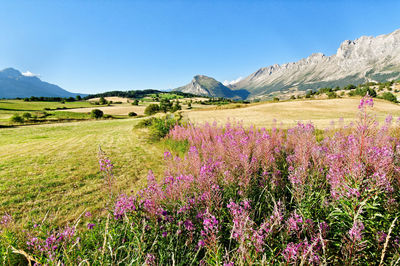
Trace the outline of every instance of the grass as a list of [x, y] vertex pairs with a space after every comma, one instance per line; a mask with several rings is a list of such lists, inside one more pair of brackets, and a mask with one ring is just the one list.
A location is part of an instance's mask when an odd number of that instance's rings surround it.
[[67, 108], [76, 108], [89, 107], [93, 106], [90, 102], [82, 101], [69, 102], [65, 102], [64, 104], [60, 102], [39, 102], [41, 101], [33, 102], [26, 102], [22, 100], [0, 100], [0, 110], [3, 111], [40, 111], [45, 109], [43, 108], [47, 108], [54, 109], [66, 107]]
[[135, 190], [145, 184], [145, 179], [149, 168], [159, 174], [162, 170], [161, 162], [163, 151], [163, 144], [149, 144], [146, 140], [147, 131], [143, 129], [133, 129], [136, 121], [131, 119], [122, 120], [107, 120], [18, 127], [0, 130], [0, 195], [0, 213], [8, 212], [13, 214], [19, 223], [23, 224], [41, 219], [49, 212], [49, 218], [57, 223], [64, 223], [76, 218], [85, 210], [99, 212], [105, 203], [103, 179], [99, 172], [97, 153], [99, 145], [110, 157], [115, 165], [115, 175], [117, 182], [117, 187], [122, 191]]
[[[0, 195], [0, 213], [9, 212], [15, 214], [15, 218], [22, 223], [43, 218], [48, 211], [51, 217], [58, 223], [63, 223], [79, 216], [85, 209], [100, 211], [104, 205], [102, 176], [98, 172], [97, 151], [99, 144], [114, 162], [118, 188], [123, 191], [135, 190], [144, 185], [147, 172], [151, 169], [159, 173], [163, 172], [162, 156], [164, 147], [162, 143], [149, 143], [146, 138], [148, 130], [135, 128], [138, 119], [117, 119], [30, 126], [0, 129]], [[312, 120], [318, 128], [328, 127], [332, 120], [337, 121], [341, 116], [346, 121], [353, 120], [356, 116], [359, 98], [348, 99], [318, 100], [308, 100], [272, 103], [264, 103], [230, 109], [216, 109], [210, 105], [206, 110], [184, 110], [185, 118], [197, 123], [216, 121], [222, 123], [229, 118], [243, 121], [245, 125], [271, 128], [274, 118], [288, 126], [295, 124], [297, 120], [307, 121]], [[60, 103], [11, 101], [0, 101], [0, 116], [6, 112], [21, 112], [15, 110], [30, 107], [30, 110], [41, 110], [45, 107], [56, 108]], [[374, 111], [380, 121], [389, 113], [396, 117], [400, 116], [400, 105], [376, 99]], [[49, 119], [53, 117], [69, 119], [85, 119], [88, 114], [68, 111], [50, 111]], [[65, 103], [65, 107], [92, 106], [89, 102]], [[104, 108], [124, 108], [129, 106], [123, 104], [119, 106], [101, 107]], [[88, 110], [86, 108], [72, 110]], [[133, 109], [138, 107], [130, 105]]]
[[[184, 112], [184, 118], [194, 123], [198, 123], [211, 122], [215, 121], [220, 123], [224, 123], [229, 120], [243, 121], [245, 126], [253, 125], [260, 127], [271, 128], [274, 124], [274, 118], [285, 127], [293, 126], [298, 121], [312, 121], [317, 128], [323, 129], [331, 125], [332, 120], [337, 124], [340, 117], [346, 122], [353, 121], [356, 117], [359, 98], [343, 98], [345, 99], [317, 100], [304, 100], [270, 103], [253, 104], [246, 107], [239, 108], [225, 109], [219, 109], [213, 108], [205, 110], [189, 111]], [[396, 118], [400, 116], [400, 105], [383, 100], [375, 99], [374, 111], [379, 121], [383, 121], [389, 113]]]
[[[66, 120], [87, 119], [90, 117], [87, 115], [72, 113], [70, 110], [74, 108], [94, 107], [90, 102], [83, 101], [71, 102], [67, 102], [64, 104], [60, 102], [26, 102], [22, 100], [0, 100], [0, 125], [8, 125], [10, 117], [15, 113], [20, 114], [27, 112], [40, 116], [45, 111], [50, 115], [46, 119], [53, 120]], [[53, 110], [62, 109], [64, 108], [69, 111], [64, 113], [63, 112], [55, 111]]]

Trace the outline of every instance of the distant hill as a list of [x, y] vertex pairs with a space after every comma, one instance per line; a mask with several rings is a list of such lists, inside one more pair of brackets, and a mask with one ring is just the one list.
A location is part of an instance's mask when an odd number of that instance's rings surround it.
[[238, 98], [243, 99], [247, 98], [249, 93], [245, 90], [232, 90], [226, 86], [214, 79], [203, 75], [196, 75], [189, 84], [175, 89], [172, 91], [178, 91], [186, 93], [189, 93], [202, 96], [213, 97]]
[[[0, 98], [22, 98], [34, 96], [39, 97], [41, 96], [46, 97], [74, 97], [79, 94], [69, 92], [59, 87], [59, 86], [42, 81], [36, 76], [25, 76], [19, 71], [10, 67], [0, 71]], [[83, 93], [78, 95], [85, 96]]]

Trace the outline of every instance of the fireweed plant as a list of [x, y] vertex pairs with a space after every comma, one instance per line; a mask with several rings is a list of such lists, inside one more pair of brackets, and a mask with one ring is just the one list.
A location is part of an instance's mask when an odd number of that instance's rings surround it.
[[[335, 129], [327, 129], [321, 138], [312, 124], [299, 124], [290, 130], [245, 128], [240, 123], [228, 123], [223, 127], [216, 124], [176, 126], [167, 135], [168, 141], [188, 143], [187, 153], [178, 157], [174, 151], [165, 151], [166, 174], [162, 182], [157, 182], [153, 172], [149, 173], [147, 187], [132, 195], [117, 195], [108, 211], [108, 216], [93, 217], [89, 212], [84, 215], [74, 224], [58, 230], [41, 224], [34, 226], [16, 240], [16, 235], [6, 228], [13, 220], [7, 213], [1, 220], [2, 231], [1, 258], [3, 263], [16, 263], [18, 259], [24, 258], [38, 264], [65, 264], [198, 265], [250, 265], [280, 264], [284, 265], [351, 264], [363, 265], [367, 264], [398, 265], [400, 261], [399, 186], [400, 178], [400, 136], [390, 116], [383, 125], [378, 125], [370, 110], [373, 106], [372, 98], [364, 97], [360, 102], [357, 122]], [[111, 161], [100, 151], [100, 168], [104, 175], [111, 196], [113, 178]]]

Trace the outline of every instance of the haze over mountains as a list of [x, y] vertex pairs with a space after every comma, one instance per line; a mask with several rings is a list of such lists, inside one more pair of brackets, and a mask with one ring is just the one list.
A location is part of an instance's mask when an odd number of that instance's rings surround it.
[[[314, 89], [324, 87], [329, 87], [344, 86], [350, 84], [359, 84], [371, 81], [384, 81], [400, 78], [400, 29], [388, 34], [375, 37], [363, 36], [353, 41], [347, 40], [342, 43], [338, 49], [336, 54], [331, 56], [326, 56], [320, 53], [315, 53], [304, 59], [294, 62], [281, 65], [276, 64], [268, 67], [261, 68], [247, 77], [235, 82], [229, 84], [221, 91], [219, 82], [215, 90], [219, 92], [228, 92], [224, 97], [232, 98], [231, 95], [240, 95], [243, 99], [247, 98], [251, 99], [258, 98], [271, 97], [279, 92]], [[201, 82], [197, 82], [196, 76], [191, 83], [185, 86], [174, 89], [184, 92], [209, 96], [216, 94], [213, 87], [204, 87]]]
[[17, 70], [12, 68], [6, 68], [0, 72], [0, 98], [23, 98], [32, 96], [41, 97], [39, 96], [48, 97], [74, 97], [79, 94], [69, 92], [59, 87], [59, 86], [42, 81], [37, 77], [35, 76], [24, 74]]

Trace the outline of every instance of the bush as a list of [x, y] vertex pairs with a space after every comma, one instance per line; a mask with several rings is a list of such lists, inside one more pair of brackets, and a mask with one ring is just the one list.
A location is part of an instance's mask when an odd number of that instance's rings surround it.
[[132, 117], [137, 116], [137, 113], [133, 112], [129, 112], [128, 116]]
[[346, 86], [345, 85], [344, 90], [352, 90], [356, 89], [356, 86], [352, 84], [350, 84]]
[[145, 113], [147, 115], [152, 115], [156, 113], [160, 112], [160, 108], [159, 105], [155, 104], [151, 104], [149, 105], [145, 108], [144, 114]]
[[337, 98], [337, 94], [333, 91], [331, 91], [327, 93], [328, 98], [331, 99]]
[[108, 101], [102, 96], [101, 98], [100, 96], [99, 103], [100, 105], [104, 105], [108, 104]]
[[181, 123], [180, 122], [182, 117], [180, 115], [179, 117], [175, 119], [174, 117], [167, 116], [163, 118], [156, 118], [154, 117], [150, 118], [141, 120], [138, 124], [137, 127], [141, 128], [146, 127], [150, 128], [149, 140], [154, 141], [158, 140], [166, 136], [169, 132], [175, 125], [180, 125]]
[[132, 105], [137, 106], [139, 105], [139, 102], [136, 98], [132, 103]]
[[397, 97], [393, 94], [390, 92], [384, 92], [381, 97], [382, 97], [382, 99], [390, 101], [395, 103], [399, 102], [397, 100]]
[[93, 109], [91, 112], [91, 117], [94, 118], [98, 119], [103, 117], [104, 114], [103, 111], [102, 111], [98, 109]]
[[32, 117], [31, 113], [27, 112], [25, 112], [25, 114], [24, 112], [22, 116], [24, 119], [28, 119], [28, 120]]
[[175, 112], [182, 109], [182, 108], [178, 100], [177, 100], [172, 107], [171, 112]]
[[356, 95], [364, 97], [365, 96], [368, 94], [371, 97], [376, 97], [377, 95], [376, 91], [373, 89], [369, 87], [359, 87], [354, 90], [355, 91], [350, 91], [349, 95], [351, 96], [355, 96]]
[[11, 122], [16, 123], [22, 123], [24, 122], [24, 118], [17, 114], [14, 114], [10, 119]]

